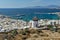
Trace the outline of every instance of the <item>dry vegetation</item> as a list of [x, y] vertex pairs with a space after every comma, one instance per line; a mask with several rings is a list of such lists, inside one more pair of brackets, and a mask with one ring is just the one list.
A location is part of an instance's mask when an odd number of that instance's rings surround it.
[[60, 40], [60, 30], [57, 31], [59, 32], [53, 32], [49, 30], [45, 30], [35, 29], [30, 28], [28, 29], [27, 27], [26, 29], [16, 30], [10, 31], [12, 32], [4, 33], [0, 33], [0, 40], [3, 40], [4, 39], [3, 35], [4, 36], [3, 34], [7, 34], [8, 35], [7, 38], [9, 40]]

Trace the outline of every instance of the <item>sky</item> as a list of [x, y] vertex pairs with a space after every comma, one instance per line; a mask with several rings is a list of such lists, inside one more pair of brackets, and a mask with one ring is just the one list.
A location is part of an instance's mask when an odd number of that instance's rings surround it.
[[33, 6], [45, 6], [52, 5], [56, 5], [60, 6], [60, 0], [0, 0], [0, 8], [21, 8]]

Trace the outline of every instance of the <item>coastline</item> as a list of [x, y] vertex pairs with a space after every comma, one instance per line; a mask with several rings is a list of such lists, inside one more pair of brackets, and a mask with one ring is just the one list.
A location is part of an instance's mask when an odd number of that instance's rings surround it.
[[[4, 17], [2, 14], [0, 17], [0, 32], [4, 32], [5, 29], [7, 32], [11, 30], [17, 29], [21, 29], [30, 28], [31, 25], [30, 24], [31, 21], [34, 21], [32, 20], [30, 20], [27, 25], [27, 21], [21, 20], [12, 19], [6, 16]], [[46, 25], [51, 25], [51, 22], [56, 22], [57, 25], [59, 21], [59, 25], [60, 24], [60, 20], [49, 20], [45, 19], [44, 21], [44, 19], [40, 19], [39, 21], [38, 19], [38, 25], [40, 26], [41, 25], [45, 26]], [[54, 24], [53, 23], [53, 25], [54, 25]]]
[[[12, 19], [8, 17], [3, 17], [2, 18], [0, 17], [0, 39], [3, 39], [5, 35], [9, 37], [7, 38], [9, 40], [9, 39], [14, 40], [15, 39], [15, 40], [23, 40], [23, 39], [26, 39], [26, 40], [60, 40], [60, 29], [58, 29], [58, 31], [56, 33], [55, 30], [54, 31], [51, 31], [50, 29], [46, 29], [48, 27], [48, 25], [51, 25], [51, 23], [50, 22], [53, 22], [53, 24], [52, 24], [53, 26], [52, 27], [53, 27], [58, 24], [58, 22], [60, 22], [60, 20], [49, 20], [49, 19], [41, 19], [37, 21], [38, 22], [38, 25], [39, 27], [36, 27], [34, 26], [34, 27], [32, 27], [33, 25], [30, 24], [35, 22], [34, 20], [31, 20], [27, 23], [27, 21], [24, 21], [24, 20], [16, 20], [16, 19]], [[18, 32], [18, 34], [15, 34], [16, 31]], [[54, 22], [57, 22], [57, 23], [54, 25]], [[60, 24], [58, 26], [58, 28], [60, 28], [60, 26], [59, 26]], [[0, 15], [3, 16], [3, 15]], [[12, 37], [12, 36], [14, 36]], [[36, 20], [36, 19], [35, 20]], [[35, 24], [34, 24], [35, 25]], [[13, 38], [14, 37], [14, 38]]]

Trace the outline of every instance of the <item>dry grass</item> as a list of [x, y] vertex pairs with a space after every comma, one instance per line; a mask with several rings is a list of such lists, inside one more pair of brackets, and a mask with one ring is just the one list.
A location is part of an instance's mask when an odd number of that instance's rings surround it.
[[[44, 30], [32, 29], [33, 28], [29, 29], [19, 30], [17, 30], [18, 34], [12, 36], [11, 34], [13, 33], [9, 32], [7, 33], [8, 37], [8, 40], [60, 40], [60, 33], [58, 32], [53, 32], [49, 30]], [[0, 33], [0, 40], [3, 40], [3, 36], [5, 36], [3, 34], [5, 33]]]

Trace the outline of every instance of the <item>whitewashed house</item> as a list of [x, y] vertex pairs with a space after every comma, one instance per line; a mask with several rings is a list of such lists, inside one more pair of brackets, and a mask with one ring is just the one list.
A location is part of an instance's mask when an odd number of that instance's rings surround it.
[[33, 20], [32, 19], [29, 23], [29, 26], [33, 28], [36, 27], [38, 27], [38, 18], [36, 17], [34, 17]]
[[2, 27], [1, 25], [0, 28], [0, 32], [2, 28]]

